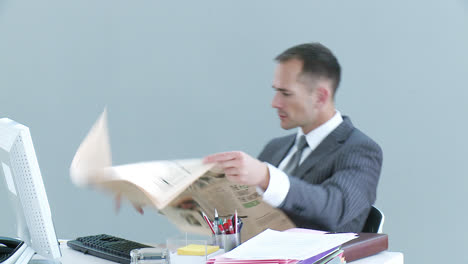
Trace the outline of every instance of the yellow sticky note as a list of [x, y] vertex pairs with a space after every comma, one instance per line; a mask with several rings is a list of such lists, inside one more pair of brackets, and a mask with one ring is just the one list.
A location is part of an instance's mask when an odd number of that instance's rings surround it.
[[180, 255], [186, 255], [203, 256], [206, 254], [210, 254], [219, 250], [219, 246], [209, 246], [193, 244], [188, 245], [177, 249], [177, 254]]

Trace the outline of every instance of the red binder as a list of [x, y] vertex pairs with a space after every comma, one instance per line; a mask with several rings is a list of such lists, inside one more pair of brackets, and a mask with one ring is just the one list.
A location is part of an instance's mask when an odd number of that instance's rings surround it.
[[341, 248], [344, 250], [343, 256], [347, 262], [373, 255], [388, 249], [388, 234], [368, 233], [358, 233], [359, 237], [343, 244]]

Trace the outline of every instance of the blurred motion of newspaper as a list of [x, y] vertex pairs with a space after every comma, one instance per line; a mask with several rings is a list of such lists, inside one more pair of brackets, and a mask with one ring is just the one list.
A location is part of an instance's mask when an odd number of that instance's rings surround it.
[[76, 153], [70, 168], [70, 175], [73, 182], [79, 186], [89, 186], [109, 191], [115, 195], [119, 194], [139, 206], [152, 206], [158, 209], [174, 224], [182, 231], [199, 234], [210, 235], [211, 231], [200, 213], [204, 212], [213, 220], [215, 207], [221, 219], [231, 216], [236, 209], [244, 223], [241, 236], [244, 241], [268, 228], [279, 230], [286, 230], [295, 226], [283, 212], [263, 202], [255, 187], [236, 184], [229, 181], [225, 178], [224, 174], [216, 171], [212, 164], [203, 164], [201, 159], [193, 159], [143, 162], [116, 166], [112, 166], [112, 162], [107, 123], [107, 112], [104, 111], [81, 144]]

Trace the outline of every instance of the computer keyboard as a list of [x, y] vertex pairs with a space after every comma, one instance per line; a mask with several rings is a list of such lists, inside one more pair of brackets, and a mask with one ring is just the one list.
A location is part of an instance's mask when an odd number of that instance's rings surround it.
[[101, 235], [96, 235], [81, 237], [68, 241], [67, 244], [72, 249], [101, 258], [120, 263], [126, 264], [130, 264], [130, 251], [134, 249], [141, 248], [148, 248], [152, 246], [146, 245], [136, 242], [113, 236], [104, 234], [99, 234]]

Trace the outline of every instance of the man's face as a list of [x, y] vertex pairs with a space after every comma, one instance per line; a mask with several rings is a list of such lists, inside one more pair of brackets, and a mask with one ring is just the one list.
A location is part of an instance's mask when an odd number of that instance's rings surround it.
[[303, 62], [297, 59], [292, 59], [278, 64], [274, 74], [273, 87], [276, 90], [275, 95], [272, 101], [272, 107], [277, 109], [281, 124], [282, 129], [291, 129], [297, 127], [301, 127], [304, 133], [307, 133], [316, 127], [318, 111], [317, 106], [317, 92], [312, 86], [312, 82], [304, 80], [304, 78], [300, 76], [302, 70]]

